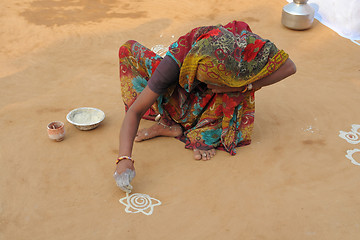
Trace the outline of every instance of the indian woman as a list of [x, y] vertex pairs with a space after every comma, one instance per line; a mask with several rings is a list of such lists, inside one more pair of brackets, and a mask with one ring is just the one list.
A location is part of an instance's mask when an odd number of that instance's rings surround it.
[[[134, 141], [143, 141], [159, 136], [175, 137], [185, 143], [185, 148], [193, 150], [194, 160], [208, 160], [214, 157], [217, 150], [223, 150], [232, 155], [236, 155], [236, 148], [242, 146], [250, 144], [254, 124], [255, 102], [255, 92], [264, 87], [280, 81], [295, 73], [297, 68], [286, 52], [278, 49], [274, 43], [255, 34], [245, 22], [233, 21], [225, 25], [205, 26], [193, 29], [170, 45], [164, 58], [134, 40], [128, 41], [119, 49], [121, 90], [126, 112], [120, 132], [119, 141], [119, 150], [114, 177], [118, 186], [125, 192], [131, 192], [132, 188], [130, 182], [135, 176], [134, 160], [132, 156], [132, 152]], [[155, 121], [154, 125], [146, 129], [138, 130], [141, 118]]]

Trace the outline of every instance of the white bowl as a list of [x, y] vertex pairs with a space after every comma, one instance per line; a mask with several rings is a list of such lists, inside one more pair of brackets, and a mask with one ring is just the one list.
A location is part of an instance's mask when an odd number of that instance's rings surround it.
[[105, 116], [104, 112], [99, 109], [95, 108], [87, 107], [80, 107], [82, 108], [78, 108], [71, 111], [67, 114], [66, 119], [77, 128], [81, 130], [90, 130], [95, 128], [104, 120]]

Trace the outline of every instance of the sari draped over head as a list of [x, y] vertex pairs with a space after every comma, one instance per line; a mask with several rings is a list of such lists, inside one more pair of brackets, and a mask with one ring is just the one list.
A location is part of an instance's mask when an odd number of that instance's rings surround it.
[[[254, 34], [245, 22], [234, 21], [224, 25], [199, 27], [192, 30], [171, 44], [167, 53], [178, 65], [180, 69], [179, 81], [177, 85], [170, 88], [165, 94], [161, 95], [157, 101], [148, 112], [148, 116], [160, 113], [164, 119], [173, 121], [181, 125], [184, 130], [183, 136], [177, 137], [185, 143], [185, 148], [206, 150], [214, 148], [227, 151], [232, 155], [236, 154], [236, 147], [250, 144], [254, 121], [255, 99], [253, 90], [243, 93], [238, 91], [226, 93], [213, 93], [205, 84], [211, 84], [220, 86], [239, 87], [245, 86], [253, 82], [269, 75], [278, 69], [286, 60], [289, 56], [283, 51], [278, 49], [273, 43]], [[161, 57], [134, 41], [126, 43], [120, 56], [120, 71], [127, 70], [126, 74], [120, 75], [121, 80], [123, 97], [127, 109], [139, 92], [139, 83], [143, 88], [161, 59]]]
[[269, 75], [278, 69], [289, 56], [282, 50], [279, 51], [273, 43], [268, 40], [261, 38], [252, 32], [247, 24], [243, 22], [234, 21], [224, 26], [220, 25], [195, 28], [190, 32], [180, 38], [170, 46], [167, 55], [171, 56], [177, 63], [181, 69], [179, 81], [180, 85], [190, 92], [197, 85], [199, 81], [216, 85], [222, 85], [232, 87], [242, 87]]

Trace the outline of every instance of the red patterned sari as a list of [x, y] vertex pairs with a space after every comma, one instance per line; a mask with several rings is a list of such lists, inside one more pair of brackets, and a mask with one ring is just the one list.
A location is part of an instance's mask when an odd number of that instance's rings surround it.
[[[144, 117], [151, 119], [159, 113], [166, 119], [180, 124], [184, 128], [184, 133], [179, 139], [185, 143], [185, 147], [191, 149], [195, 148], [205, 150], [214, 148], [227, 151], [232, 155], [236, 154], [236, 147], [250, 144], [254, 121], [255, 100], [253, 91], [216, 94], [206, 87], [208, 83], [221, 86], [241, 87], [267, 76], [278, 69], [286, 60], [288, 56], [284, 51], [278, 50], [274, 44], [252, 33], [248, 25], [243, 22], [234, 21], [224, 26], [220, 25], [195, 28], [170, 45], [167, 55], [173, 58], [179, 66], [180, 70], [179, 83], [169, 88], [167, 92], [159, 97], [156, 103], [152, 106]], [[120, 48], [119, 56], [120, 60], [120, 78], [122, 90], [122, 96], [127, 110], [146, 85], [162, 58], [135, 41], [129, 41]]]

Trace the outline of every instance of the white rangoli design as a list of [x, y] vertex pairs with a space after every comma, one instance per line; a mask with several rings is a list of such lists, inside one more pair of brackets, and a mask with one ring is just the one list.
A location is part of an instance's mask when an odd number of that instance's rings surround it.
[[352, 163], [356, 165], [360, 166], [360, 162], [356, 161], [353, 156], [354, 153], [359, 152], [360, 152], [360, 149], [355, 149], [351, 150], [347, 150], [347, 152], [346, 157], [350, 160], [351, 160]]
[[[348, 142], [352, 144], [356, 144], [360, 143], [360, 125], [358, 124], [352, 124], [352, 128], [350, 132], [348, 132], [340, 131], [339, 136], [340, 137], [344, 139]], [[360, 152], [360, 149], [355, 149], [351, 150], [347, 150], [347, 154], [345, 156], [355, 165], [356, 165], [360, 166], [360, 162], [356, 161], [353, 156], [354, 153], [359, 152]]]
[[352, 131], [357, 134], [360, 135], [360, 125], [358, 124], [353, 124], [352, 127]]
[[162, 57], [166, 57], [165, 56], [168, 50], [168, 48], [163, 45], [156, 45], [152, 47], [151, 50]]
[[351, 131], [349, 132], [340, 131], [339, 136], [347, 141], [352, 144], [356, 144], [360, 143], [360, 125], [356, 124], [353, 124], [352, 127]]
[[153, 212], [154, 207], [157, 206], [161, 205], [161, 201], [157, 200], [158, 199], [153, 198], [146, 194], [142, 194], [138, 193], [130, 194], [126, 193], [126, 197], [120, 199], [119, 202], [124, 205], [126, 206], [125, 211], [125, 212], [130, 213], [138, 213], [140, 212], [146, 215], [151, 215]]

